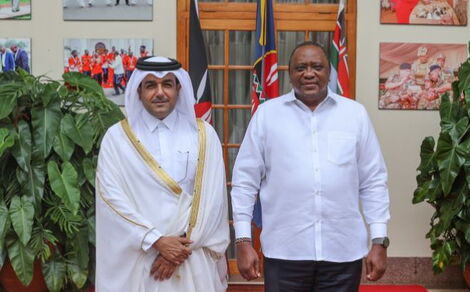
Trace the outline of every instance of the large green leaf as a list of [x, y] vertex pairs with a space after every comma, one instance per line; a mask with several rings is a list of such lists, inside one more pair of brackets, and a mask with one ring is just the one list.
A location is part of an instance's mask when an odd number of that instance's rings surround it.
[[412, 203], [415, 204], [419, 203], [425, 200], [427, 196], [429, 187], [431, 183], [430, 179], [422, 184], [420, 184], [416, 190], [414, 192]]
[[88, 278], [88, 269], [86, 268], [84, 269], [79, 267], [78, 261], [76, 257], [72, 257], [67, 263], [67, 272], [68, 278], [70, 278], [77, 288], [81, 289], [85, 285]]
[[[1, 248], [2, 250], [5, 245], [5, 237], [10, 228], [10, 222], [8, 209], [3, 199], [1, 200], [0, 201], [0, 250]], [[1, 261], [0, 266], [3, 266], [3, 261]]]
[[439, 225], [436, 229], [438, 234], [440, 234], [449, 228], [451, 224], [453, 217], [457, 215], [460, 210], [460, 206], [456, 199], [450, 199], [452, 200], [447, 200], [441, 204], [440, 209], [440, 213], [441, 213]]
[[460, 90], [463, 90], [470, 89], [470, 60], [468, 60], [462, 64], [459, 70], [458, 77], [459, 81], [459, 86]]
[[33, 135], [34, 139], [34, 145], [35, 149], [39, 151], [44, 159], [49, 155], [51, 149], [60, 125], [62, 114], [59, 102], [47, 104], [47, 107], [42, 106], [36, 107], [31, 110], [32, 116]]
[[96, 166], [90, 158], [85, 158], [82, 163], [83, 164], [83, 168], [84, 174], [87, 180], [91, 185], [95, 186], [95, 182]]
[[14, 240], [8, 247], [8, 256], [15, 272], [18, 278], [25, 286], [29, 285], [33, 277], [33, 273], [34, 255], [30, 248], [24, 245], [18, 240]]
[[439, 111], [440, 111], [441, 122], [441, 126], [446, 123], [456, 122], [458, 119], [458, 114], [459, 110], [458, 105], [459, 104], [451, 102], [448, 94], [447, 93], [441, 96], [441, 103]]
[[28, 123], [24, 120], [20, 120], [18, 124], [18, 132], [15, 143], [14, 147], [12, 149], [12, 153], [16, 160], [18, 164], [24, 171], [28, 171], [31, 160], [32, 145], [32, 141], [30, 127]]
[[468, 241], [466, 242], [470, 244], [470, 224], [468, 225], [467, 226], [467, 230], [465, 232], [465, 240]]
[[64, 123], [65, 118], [61, 122], [60, 129], [54, 140], [53, 147], [54, 151], [60, 156], [63, 161], [69, 161], [73, 153], [75, 145], [73, 141], [66, 135], [64, 128]]
[[87, 219], [88, 227], [88, 241], [95, 246], [96, 246], [96, 236], [95, 238], [96, 232], [96, 219], [94, 215], [92, 216], [91, 216]]
[[[116, 123], [125, 118], [121, 110], [114, 102], [107, 100], [109, 102], [110, 110], [106, 111], [98, 111], [94, 116], [92, 120], [93, 125], [98, 135], [103, 136], [107, 129]], [[97, 141], [100, 142], [102, 141]]]
[[441, 124], [442, 131], [449, 133], [452, 138], [452, 139], [457, 140], [464, 135], [467, 130], [468, 125], [469, 121], [468, 117], [462, 117], [458, 122], [450, 121], [443, 121]]
[[73, 141], [81, 147], [86, 153], [90, 152], [93, 146], [94, 130], [91, 123], [86, 122], [80, 123], [69, 114], [66, 114], [63, 119], [64, 127], [64, 131], [67, 136]]
[[428, 192], [427, 199], [431, 202], [433, 202], [440, 197], [441, 197], [442, 193], [442, 189], [440, 177], [436, 176], [431, 182], [431, 183], [428, 188]]
[[70, 162], [64, 162], [62, 165], [62, 172], [60, 171], [58, 166], [55, 161], [50, 161], [47, 166], [49, 179], [52, 189], [57, 196], [61, 198], [65, 206], [75, 215], [78, 211], [80, 199], [80, 192], [78, 187], [77, 178], [77, 173], [73, 166]]
[[0, 88], [0, 119], [2, 119], [8, 116], [13, 110], [17, 104], [17, 99], [21, 94], [22, 86], [18, 83], [11, 83], [7, 84], [3, 84]]
[[66, 277], [66, 267], [65, 262], [57, 257], [53, 257], [47, 261], [42, 265], [42, 270], [46, 284], [49, 290], [53, 292], [57, 291], [61, 291], [65, 283]]
[[73, 248], [74, 253], [76, 256], [77, 262], [79, 266], [82, 269], [86, 269], [88, 266], [89, 260], [89, 256], [88, 233], [88, 229], [86, 225], [80, 228], [79, 232], [76, 233], [74, 238], [73, 238], [71, 243]]
[[1, 248], [0, 246], [0, 268], [3, 267], [4, 264], [7, 257], [7, 250], [5, 245], [4, 244]]
[[96, 93], [96, 94], [104, 97], [103, 89], [102, 88], [96, 81], [85, 75], [78, 72], [67, 72], [62, 75], [64, 82], [73, 88], [78, 88], [79, 90], [83, 90], [91, 92]]
[[5, 150], [13, 146], [14, 144], [14, 137], [10, 135], [8, 130], [4, 128], [1, 128], [0, 131], [0, 157], [2, 156]]
[[46, 84], [42, 93], [40, 97], [44, 106], [48, 106], [51, 103], [55, 103], [60, 101], [60, 97], [57, 91], [60, 85], [60, 83], [56, 81], [51, 81], [50, 83]]
[[30, 200], [29, 200], [24, 196], [20, 197], [16, 196], [12, 198], [10, 205], [9, 213], [13, 228], [18, 236], [21, 242], [26, 246], [31, 237], [31, 233], [33, 224], [34, 212], [34, 207]]
[[449, 133], [442, 132], [439, 138], [437, 148], [437, 161], [440, 173], [442, 188], [445, 196], [451, 191], [453, 183], [466, 159], [467, 152], [466, 145], [459, 145], [457, 140], [452, 138]]
[[42, 161], [38, 161], [40, 162], [35, 162], [29, 166], [28, 170], [24, 171], [20, 169], [17, 169], [17, 179], [22, 185], [24, 189], [29, 196], [29, 197], [33, 198], [37, 200], [41, 200], [43, 196], [44, 191], [45, 173], [45, 166]]
[[466, 160], [463, 167], [464, 168], [466, 180], [469, 187], [470, 189], [470, 159], [468, 160]]
[[420, 154], [421, 160], [419, 167], [418, 165], [418, 170], [423, 174], [427, 174], [434, 169], [436, 165], [434, 148], [435, 146], [435, 141], [433, 137], [426, 137], [423, 141], [421, 145], [421, 150]]

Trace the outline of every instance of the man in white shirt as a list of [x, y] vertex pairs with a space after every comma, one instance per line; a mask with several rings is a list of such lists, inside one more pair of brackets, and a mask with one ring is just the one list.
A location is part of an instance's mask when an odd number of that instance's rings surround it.
[[[265, 289], [269, 292], [285, 291], [346, 292], [358, 290], [362, 266], [362, 258], [366, 256], [367, 278], [374, 281], [382, 277], [386, 267], [387, 225], [389, 218], [389, 202], [386, 169], [377, 138], [364, 107], [356, 102], [333, 93], [327, 86], [330, 72], [329, 63], [323, 48], [311, 42], [306, 42], [297, 46], [292, 53], [289, 62], [289, 74], [293, 90], [287, 94], [264, 103], [258, 110], [250, 122], [235, 163], [232, 182], [232, 200], [238, 267], [242, 276], [249, 281], [259, 277], [258, 257], [251, 243], [251, 225], [253, 209], [258, 191], [262, 208], [262, 224], [261, 243], [264, 256]], [[368, 230], [373, 243], [369, 251]]]
[[221, 146], [216, 133], [210, 125], [195, 117], [193, 88], [188, 74], [176, 60], [160, 57], [139, 58], [137, 69], [133, 72], [126, 91], [125, 104], [127, 119], [111, 127], [103, 139], [99, 155], [96, 179], [96, 292], [112, 291], [153, 292], [221, 292], [227, 289], [225, 251], [229, 242], [228, 214], [225, 175]]
[[123, 87], [122, 82], [124, 75], [124, 70], [122, 57], [120, 55], [118, 51], [114, 51], [114, 59], [110, 65], [111, 69], [112, 67], [114, 71], [113, 80], [113, 84], [115, 92], [114, 95], [118, 95], [120, 94], [119, 89], [121, 89], [123, 94], [125, 92], [125, 88]]
[[11, 6], [12, 12], [19, 12], [20, 10], [20, 0], [11, 0]]

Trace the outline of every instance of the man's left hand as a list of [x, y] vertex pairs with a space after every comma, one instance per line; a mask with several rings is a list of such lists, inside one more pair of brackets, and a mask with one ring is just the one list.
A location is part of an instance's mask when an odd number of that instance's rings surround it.
[[373, 244], [371, 249], [368, 254], [366, 258], [366, 271], [367, 279], [371, 281], [376, 281], [380, 279], [384, 274], [386, 270], [386, 266], [387, 250], [382, 246], [377, 244]]
[[156, 280], [163, 281], [169, 279], [173, 274], [177, 267], [177, 266], [160, 255], [158, 255], [154, 261], [151, 268], [151, 274], [154, 278]]

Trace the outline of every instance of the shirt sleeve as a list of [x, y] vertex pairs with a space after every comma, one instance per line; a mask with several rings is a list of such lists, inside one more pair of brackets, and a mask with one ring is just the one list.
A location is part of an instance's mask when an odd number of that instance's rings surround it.
[[162, 235], [156, 228], [133, 207], [128, 197], [121, 186], [121, 182], [124, 181], [117, 165], [119, 160], [113, 151], [111, 143], [104, 137], [98, 160], [97, 177], [97, 200], [100, 199], [106, 204], [100, 204], [100, 206], [107, 207], [110, 212], [106, 212], [110, 216], [114, 217], [112, 221], [119, 225], [127, 233], [122, 235], [132, 240], [136, 249], [141, 249], [147, 253], [152, 246]]
[[256, 198], [260, 188], [261, 182], [265, 174], [265, 165], [263, 155], [264, 151], [263, 149], [264, 141], [261, 128], [262, 122], [262, 110], [260, 108], [250, 121], [249, 125], [237, 156], [233, 170], [231, 195], [235, 233], [235, 238], [251, 238], [251, 223], [253, 215], [253, 211]]
[[361, 132], [358, 147], [359, 194], [362, 205], [365, 220], [369, 227], [370, 235], [370, 239], [387, 236], [387, 225], [390, 218], [389, 209], [389, 196], [387, 182], [387, 172], [384, 160], [380, 149], [380, 145], [371, 122], [365, 110], [362, 107], [361, 124]]

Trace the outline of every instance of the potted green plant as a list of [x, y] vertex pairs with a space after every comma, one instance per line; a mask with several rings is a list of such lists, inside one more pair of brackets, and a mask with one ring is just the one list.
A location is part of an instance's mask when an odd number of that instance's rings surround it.
[[101, 139], [108, 127], [123, 118], [123, 114], [117, 106], [106, 98], [101, 87], [93, 80], [77, 72], [65, 73], [62, 81], [55, 81], [43, 76], [35, 77], [23, 71], [0, 73], [0, 264], [10, 263], [18, 278], [24, 286], [28, 286], [33, 278], [33, 262], [39, 261], [47, 288], [51, 291], [83, 289], [92, 283], [94, 272], [94, 180], [98, 151]]
[[452, 84], [452, 99], [446, 94], [441, 97], [440, 116], [440, 131], [437, 146], [433, 137], [427, 137], [423, 140], [420, 153], [421, 161], [418, 168], [417, 185], [413, 198], [413, 204], [425, 201], [431, 205], [435, 210], [430, 222], [430, 229], [426, 236], [431, 241], [433, 268], [436, 273], [443, 271], [446, 267], [454, 261], [459, 261], [463, 270], [468, 269], [470, 261], [470, 117], [470, 58], [459, 67], [458, 80]]

